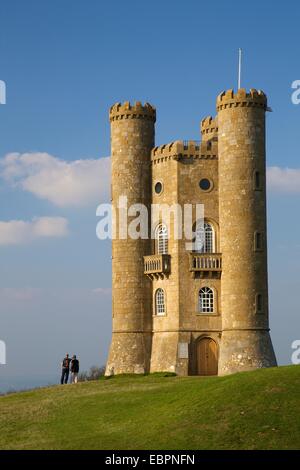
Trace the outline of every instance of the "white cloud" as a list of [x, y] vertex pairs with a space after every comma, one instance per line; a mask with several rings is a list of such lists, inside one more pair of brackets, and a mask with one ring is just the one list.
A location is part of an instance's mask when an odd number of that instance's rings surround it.
[[6, 221], [0, 221], [0, 245], [13, 245], [29, 243], [38, 238], [53, 237], [65, 237], [68, 233], [68, 220], [62, 217], [41, 217], [39, 218], [35, 218], [31, 221], [16, 220]]
[[[84, 159], [73, 161], [66, 161], [45, 153], [10, 153], [0, 160], [0, 177], [13, 187], [18, 187], [33, 194], [37, 197], [47, 200], [59, 207], [82, 207], [92, 204], [97, 205], [102, 202], [108, 201], [110, 190], [110, 157], [95, 159]], [[272, 192], [291, 193], [300, 193], [300, 169], [273, 167], [268, 167], [267, 174], [268, 190]]]
[[91, 291], [95, 294], [104, 295], [111, 295], [112, 291], [112, 289], [111, 288], [107, 288], [99, 287], [101, 288], [96, 288]]
[[68, 162], [45, 153], [9, 153], [0, 162], [0, 175], [7, 183], [15, 187], [19, 187], [29, 192], [42, 199], [45, 199], [60, 207], [76, 207], [85, 206], [91, 204], [97, 205], [101, 202], [108, 200], [110, 181], [110, 158], [78, 160]]
[[267, 180], [268, 188], [271, 192], [290, 193], [300, 193], [300, 169], [285, 168], [275, 167], [269, 167], [267, 170]]

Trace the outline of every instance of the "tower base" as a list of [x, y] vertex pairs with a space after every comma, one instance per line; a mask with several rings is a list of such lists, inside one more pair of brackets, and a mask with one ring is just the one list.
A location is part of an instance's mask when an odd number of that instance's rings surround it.
[[177, 332], [155, 332], [153, 336], [152, 346], [151, 367], [150, 372], [172, 372], [177, 373], [177, 359], [178, 337], [179, 336]]
[[219, 375], [225, 375], [239, 372], [252, 370], [260, 368], [273, 367], [277, 366], [277, 363], [271, 340], [270, 335], [268, 330], [225, 330], [222, 334], [222, 338], [220, 347], [219, 366]]
[[118, 374], [143, 374], [149, 372], [150, 367], [151, 345], [151, 333], [121, 332], [113, 333], [113, 335], [109, 355], [106, 367], [105, 376], [110, 376]]

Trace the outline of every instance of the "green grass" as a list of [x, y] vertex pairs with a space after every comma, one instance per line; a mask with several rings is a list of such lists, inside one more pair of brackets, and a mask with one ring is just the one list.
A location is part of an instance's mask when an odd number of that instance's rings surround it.
[[290, 366], [244, 373], [223, 377], [167, 377], [154, 375], [133, 377], [127, 376], [74, 385], [58, 386], [0, 397], [0, 449], [184, 449], [300, 449], [300, 366]]

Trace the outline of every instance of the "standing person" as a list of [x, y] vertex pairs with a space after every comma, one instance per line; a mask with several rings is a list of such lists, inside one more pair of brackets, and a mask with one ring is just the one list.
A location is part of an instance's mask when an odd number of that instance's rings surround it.
[[69, 354], [66, 354], [66, 355], [61, 364], [62, 371], [61, 378], [61, 384], [67, 384], [68, 382], [69, 375], [69, 371], [71, 359], [69, 358]]
[[73, 355], [71, 363], [71, 382], [73, 383], [77, 383], [78, 379], [79, 365], [79, 361], [76, 357], [76, 355]]

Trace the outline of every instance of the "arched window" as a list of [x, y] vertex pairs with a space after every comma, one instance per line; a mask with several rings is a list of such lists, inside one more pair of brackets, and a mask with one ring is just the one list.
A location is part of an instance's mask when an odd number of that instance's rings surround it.
[[156, 229], [156, 250], [157, 254], [168, 254], [168, 230], [166, 225], [164, 224], [160, 224]]
[[165, 294], [163, 289], [161, 288], [160, 288], [156, 290], [155, 295], [155, 311], [156, 315], [160, 316], [165, 315]]
[[199, 309], [200, 313], [213, 313], [214, 311], [214, 293], [212, 289], [208, 287], [204, 287], [200, 289], [199, 294]]
[[215, 253], [215, 235], [213, 227], [210, 223], [205, 222], [204, 224], [197, 222], [196, 225], [194, 244], [194, 251], [200, 253]]

